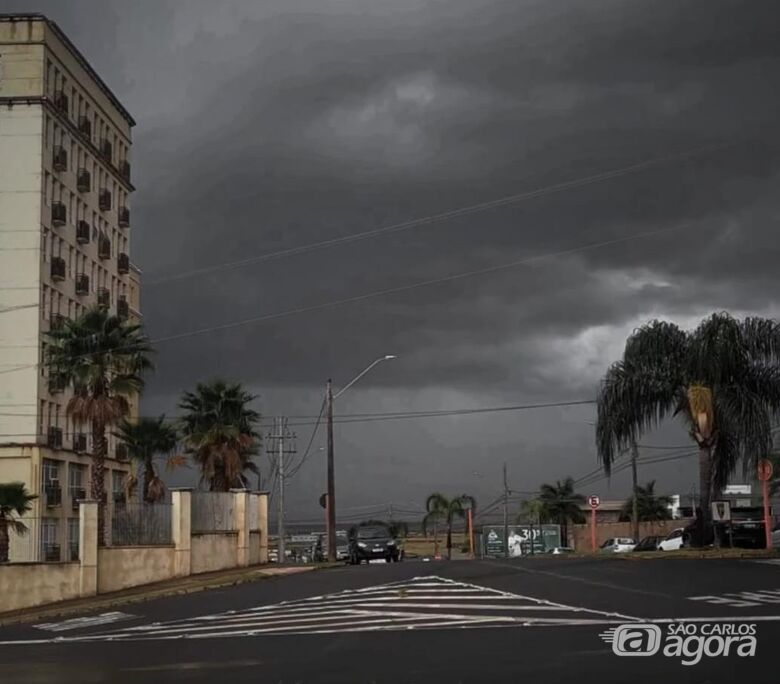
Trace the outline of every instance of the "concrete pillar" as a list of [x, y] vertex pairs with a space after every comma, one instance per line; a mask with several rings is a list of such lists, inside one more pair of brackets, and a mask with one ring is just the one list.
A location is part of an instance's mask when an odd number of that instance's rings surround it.
[[257, 526], [259, 533], [260, 540], [259, 563], [268, 563], [268, 492], [257, 492], [256, 495], [258, 499], [257, 513], [258, 515]]
[[230, 489], [234, 497], [234, 526], [238, 533], [237, 542], [237, 550], [236, 567], [245, 567], [249, 565], [249, 553], [250, 531], [249, 510], [250, 512], [249, 497], [249, 491], [245, 489]]
[[98, 502], [91, 500], [82, 500], [79, 505], [79, 559], [80, 563], [79, 586], [79, 596], [84, 597], [97, 595], [98, 579]]
[[191, 512], [192, 488], [177, 488], [171, 490], [172, 498], [172, 537], [174, 545], [174, 572], [176, 577], [190, 576], [191, 572]]

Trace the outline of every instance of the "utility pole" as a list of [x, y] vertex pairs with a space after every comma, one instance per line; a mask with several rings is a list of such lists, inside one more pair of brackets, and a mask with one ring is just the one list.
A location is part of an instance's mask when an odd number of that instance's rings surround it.
[[286, 441], [292, 442], [295, 436], [287, 426], [287, 418], [281, 416], [274, 418], [274, 432], [268, 435], [268, 454], [272, 460], [275, 456], [278, 460], [278, 509], [277, 526], [278, 542], [277, 546], [278, 562], [283, 563], [286, 557], [285, 539], [284, 504], [285, 472], [285, 456], [296, 453], [293, 445], [286, 449], [284, 445]]
[[508, 524], [508, 504], [509, 492], [507, 476], [507, 467], [505, 462], [503, 465], [504, 500], [503, 509], [503, 515], [504, 557], [509, 558]]
[[631, 450], [632, 484], [632, 532], [635, 543], [639, 543], [639, 517], [638, 496], [637, 469], [638, 447], [636, 441], [632, 439]]
[[331, 379], [328, 379], [326, 387], [327, 433], [327, 492], [328, 498], [327, 521], [328, 562], [336, 562], [336, 543], [335, 484], [334, 461], [333, 416], [333, 401], [332, 384]]

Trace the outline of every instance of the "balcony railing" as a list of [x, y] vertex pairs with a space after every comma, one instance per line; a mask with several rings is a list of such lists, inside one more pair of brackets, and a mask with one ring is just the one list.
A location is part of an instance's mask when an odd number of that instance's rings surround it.
[[79, 511], [79, 504], [80, 500], [86, 499], [86, 492], [85, 488], [81, 487], [72, 488], [68, 491], [70, 491], [71, 505], [73, 511]]
[[54, 95], [54, 107], [64, 114], [68, 114], [69, 110], [69, 101], [67, 96], [64, 91], [56, 91]]
[[100, 259], [109, 259], [111, 256], [111, 241], [109, 237], [103, 233], [100, 233], [98, 240], [98, 255]]
[[73, 448], [75, 452], [81, 453], [85, 453], [87, 450], [87, 437], [86, 433], [80, 433], [75, 433], [73, 439]]
[[118, 209], [118, 223], [119, 227], [124, 228], [129, 227], [130, 223], [130, 211], [128, 207], [124, 206], [120, 206]]
[[67, 212], [65, 204], [59, 201], [54, 201], [52, 205], [51, 219], [54, 226], [63, 226], [67, 221]]
[[[79, 546], [78, 542], [73, 543], [68, 543], [68, 556], [70, 561], [75, 562], [80, 561], [79, 552]], [[78, 508], [74, 509], [78, 511]]]
[[52, 163], [54, 170], [61, 172], [67, 170], [68, 166], [68, 151], [62, 146], [55, 146], [53, 149], [53, 158]]
[[103, 287], [98, 289], [97, 294], [97, 303], [99, 307], [106, 308], [110, 307], [110, 290]]
[[91, 121], [87, 117], [82, 115], [78, 120], [78, 128], [79, 132], [91, 140], [92, 126]]
[[[54, 375], [49, 377], [48, 384], [48, 390], [50, 394], [55, 394], [63, 392], [66, 388], [68, 383], [67, 383], [66, 379], [59, 375]], [[59, 446], [61, 446], [61, 436], [60, 438], [60, 442]]]
[[44, 561], [49, 562], [59, 562], [61, 559], [61, 548], [59, 544], [55, 543], [44, 543], [43, 546], [44, 557]]
[[79, 192], [89, 192], [91, 189], [91, 174], [87, 169], [83, 168], [79, 168], [77, 174], [77, 188]]
[[131, 173], [131, 169], [130, 162], [125, 159], [120, 160], [118, 168], [119, 173], [126, 181], [130, 182]]
[[112, 198], [111, 193], [108, 189], [101, 189], [99, 192], [99, 207], [101, 211], [107, 211], [111, 209], [112, 202]]
[[57, 484], [44, 484], [44, 493], [45, 503], [47, 507], [53, 507], [61, 505], [62, 499], [62, 492], [61, 487]]
[[64, 280], [66, 277], [66, 263], [63, 257], [54, 256], [51, 260], [51, 267], [50, 274], [52, 279], [58, 281]]
[[78, 243], [82, 244], [89, 243], [91, 239], [91, 229], [90, 225], [87, 221], [83, 220], [79, 220], [77, 224], [76, 231], [76, 239]]
[[50, 320], [50, 330], [53, 331], [61, 330], [64, 326], [67, 319], [64, 315], [57, 313], [51, 315]]
[[117, 301], [117, 315], [120, 319], [125, 320], [129, 318], [129, 304], [125, 296], [121, 294]]
[[80, 273], [76, 275], [75, 288], [76, 294], [81, 296], [89, 294], [90, 286], [89, 275], [85, 273]]
[[111, 163], [112, 159], [112, 146], [111, 142], [107, 139], [101, 139], [99, 145], [99, 151], [102, 158], [106, 161]]
[[125, 274], [129, 273], [130, 267], [129, 254], [122, 252], [120, 252], [117, 257], [117, 266], [119, 274]]
[[56, 427], [49, 427], [47, 434], [47, 445], [52, 448], [58, 449], [62, 447], [63, 432], [62, 428]]
[[129, 457], [128, 454], [128, 449], [126, 444], [122, 443], [118, 443], [115, 448], [115, 455], [117, 460], [122, 461], [127, 461]]

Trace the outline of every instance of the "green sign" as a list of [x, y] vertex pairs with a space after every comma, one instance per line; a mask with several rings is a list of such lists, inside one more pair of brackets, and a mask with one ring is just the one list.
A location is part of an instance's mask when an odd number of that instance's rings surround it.
[[[560, 538], [560, 525], [543, 525], [541, 526], [508, 526], [508, 536], [509, 556], [513, 557], [534, 554], [546, 553], [549, 549], [561, 545]], [[504, 557], [504, 529], [502, 525], [483, 527], [482, 535], [483, 555], [489, 557]]]

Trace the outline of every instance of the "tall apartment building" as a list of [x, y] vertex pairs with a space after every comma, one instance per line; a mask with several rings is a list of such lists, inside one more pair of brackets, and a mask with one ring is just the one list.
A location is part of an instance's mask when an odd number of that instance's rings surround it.
[[[65, 411], [71, 391], [51, 383], [43, 363], [46, 332], [77, 316], [96, 303], [123, 317], [138, 319], [139, 273], [130, 261], [130, 156], [132, 117], [57, 25], [42, 15], [0, 15], [0, 482], [21, 481], [37, 496], [30, 517], [33, 527], [30, 540], [12, 547], [12, 554], [30, 556], [27, 560], [70, 560], [78, 549], [78, 501], [89, 492], [91, 436], [87, 425], [74, 424]], [[129, 466], [122, 446], [110, 435], [106, 488], [109, 498], [120, 500]]]

